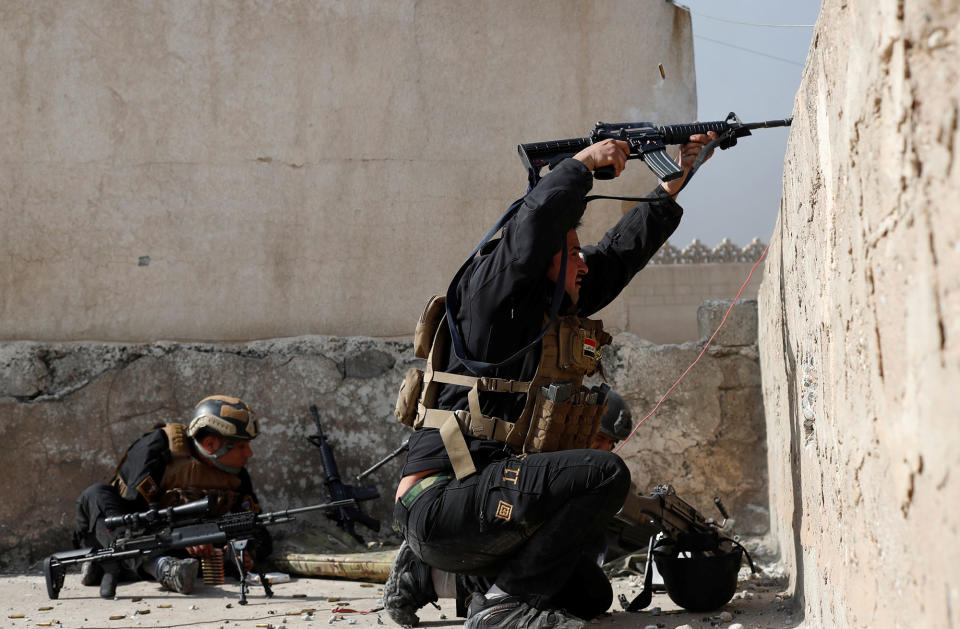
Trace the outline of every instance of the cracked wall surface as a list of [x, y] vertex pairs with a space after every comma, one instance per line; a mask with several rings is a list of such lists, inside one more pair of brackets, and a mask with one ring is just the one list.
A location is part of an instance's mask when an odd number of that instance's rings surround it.
[[[394, 0], [383, 2], [324, 0], [115, 3], [107, 0], [6, 0], [0, 4], [0, 301], [0, 339], [142, 341], [161, 339], [223, 341], [319, 334], [392, 337], [409, 335], [427, 298], [442, 291], [461, 261], [514, 199], [525, 193], [527, 176], [517, 154], [518, 143], [586, 136], [597, 120], [651, 120], [665, 124], [694, 120], [696, 109], [690, 13], [669, 3], [548, 1]], [[582, 238], [593, 243], [621, 214], [619, 201], [591, 203]], [[639, 162], [617, 181], [599, 186], [608, 194], [646, 193], [656, 181]]]
[[[345, 483], [397, 447], [409, 431], [392, 417], [396, 393], [406, 369], [424, 362], [413, 358], [411, 341], [306, 336], [244, 343], [0, 343], [0, 438], [9, 450], [0, 463], [0, 569], [23, 569], [50, 553], [69, 548], [76, 498], [89, 483], [108, 480], [124, 448], [159, 421], [185, 421], [195, 403], [213, 392], [237, 395], [249, 403], [261, 418], [262, 435], [253, 442], [254, 456], [248, 466], [265, 509], [279, 509], [326, 500], [320, 454], [305, 438], [316, 433], [308, 406], [316, 404]], [[736, 519], [738, 532], [760, 536], [768, 530], [762, 407], [756, 344], [756, 303], [738, 304], [714, 347], [622, 452], [639, 487], [646, 491], [662, 481], [674, 484], [682, 497], [711, 517], [713, 496], [720, 494]], [[605, 359], [609, 380], [631, 405], [636, 421], [646, 414], [701, 350], [700, 344], [656, 345], [622, 333]], [[389, 538], [393, 496], [402, 460], [398, 458], [364, 481], [378, 487], [382, 498], [363, 507], [384, 523], [380, 539]], [[702, 324], [712, 332], [718, 309], [726, 310], [728, 302], [709, 302], [700, 310]], [[323, 527], [324, 516], [303, 516], [304, 525]]]
[[935, 0], [866, 2], [830, 0], [823, 4], [798, 96], [785, 165], [783, 200], [759, 296], [761, 358], [769, 452], [771, 524], [793, 578], [792, 585], [810, 626], [849, 627], [901, 626], [905, 605], [909, 606], [910, 626], [953, 627], [960, 623], [960, 588], [954, 575], [960, 559], [960, 508], [957, 504], [960, 442], [955, 391], [960, 383], [960, 181], [958, 111], [960, 104], [960, 5]]

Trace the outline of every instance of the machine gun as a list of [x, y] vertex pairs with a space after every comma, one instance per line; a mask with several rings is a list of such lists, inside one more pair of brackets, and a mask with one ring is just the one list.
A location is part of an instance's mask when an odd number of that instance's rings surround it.
[[356, 532], [354, 524], [360, 523], [377, 533], [380, 529], [380, 521], [361, 512], [357, 502], [379, 498], [379, 493], [375, 486], [356, 487], [344, 484], [341, 480], [339, 470], [331, 448], [323, 433], [317, 406], [311, 404], [310, 409], [318, 433], [307, 437], [312, 444], [319, 448], [326, 479], [326, 486], [330, 500], [338, 502], [350, 501], [348, 504], [326, 514], [361, 544], [365, 543], [363, 537]]
[[653, 586], [652, 580], [654, 559], [663, 578], [668, 595], [678, 605], [692, 611], [710, 611], [727, 603], [735, 591], [740, 564], [744, 554], [752, 571], [757, 572], [750, 556], [736, 538], [724, 536], [729, 516], [718, 496], [713, 500], [724, 520], [720, 524], [706, 518], [677, 495], [672, 486], [657, 485], [648, 497], [629, 493], [621, 510], [614, 519], [629, 526], [639, 527], [651, 521], [662, 532], [649, 540], [643, 590], [629, 603], [623, 593], [618, 597], [622, 606], [626, 611], [638, 611], [648, 607], [652, 600]]
[[[109, 530], [122, 530], [121, 534], [111, 546], [100, 549], [84, 548], [52, 554], [43, 561], [43, 570], [49, 599], [57, 599], [63, 585], [67, 566], [89, 562], [105, 562], [137, 557], [156, 557], [172, 550], [207, 544], [227, 545], [228, 552], [240, 576], [241, 590], [240, 604], [245, 605], [248, 583], [244, 555], [250, 542], [255, 544], [257, 535], [264, 527], [292, 521], [297, 514], [320, 510], [325, 511], [346, 508], [356, 504], [353, 499], [259, 514], [252, 512], [231, 513], [212, 519], [206, 518], [216, 505], [216, 499], [211, 495], [203, 499], [173, 507], [153, 508], [143, 512], [106, 517], [105, 524]], [[260, 581], [268, 598], [273, 594], [267, 578], [260, 573]]]
[[[592, 144], [611, 138], [628, 142], [630, 153], [628, 159], [642, 159], [660, 180], [669, 181], [683, 176], [683, 169], [666, 154], [666, 145], [687, 143], [691, 135], [715, 131], [719, 136], [704, 147], [687, 180], [716, 146], [724, 150], [736, 145], [738, 138], [750, 135], [753, 129], [791, 126], [792, 117], [755, 123], [744, 123], [731, 111], [725, 120], [721, 121], [656, 126], [650, 122], [597, 123], [588, 137], [523, 144], [518, 145], [519, 155], [528, 171], [531, 185], [539, 181], [542, 168], [547, 165], [551, 169], [564, 159], [574, 155]], [[615, 174], [612, 165], [596, 169], [594, 176], [598, 179], [612, 179]]]

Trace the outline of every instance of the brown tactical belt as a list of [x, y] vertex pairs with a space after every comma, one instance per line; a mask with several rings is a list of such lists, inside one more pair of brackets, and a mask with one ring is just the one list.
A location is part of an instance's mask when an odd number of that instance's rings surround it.
[[409, 509], [412, 505], [423, 492], [440, 482], [448, 482], [454, 478], [454, 474], [442, 472], [438, 472], [424, 477], [418, 481], [406, 492], [400, 498], [400, 502], [405, 508]]

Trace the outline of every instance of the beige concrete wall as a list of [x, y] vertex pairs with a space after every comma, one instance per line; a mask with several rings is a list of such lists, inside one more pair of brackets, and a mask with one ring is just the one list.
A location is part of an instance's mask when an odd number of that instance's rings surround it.
[[[611, 312], [611, 321], [617, 329], [623, 329], [656, 343], [680, 343], [697, 340], [700, 336], [697, 319], [697, 307], [704, 299], [734, 299], [753, 267], [753, 263], [707, 263], [701, 264], [651, 265], [638, 274], [618, 302], [623, 305], [621, 312]], [[741, 294], [741, 299], [756, 299], [761, 281], [763, 266], [762, 262]], [[618, 307], [614, 303], [607, 310]], [[622, 313], [622, 319], [617, 320], [617, 315]]]
[[955, 573], [960, 560], [960, 471], [957, 390], [960, 385], [960, 174], [958, 116], [960, 109], [960, 5], [933, 0], [864, 2], [829, 0], [823, 5], [797, 101], [785, 168], [784, 197], [759, 298], [761, 361], [767, 422], [772, 522], [808, 627], [954, 627], [960, 620], [960, 589]]
[[[312, 333], [382, 336], [408, 335], [427, 296], [441, 291], [458, 264], [511, 200], [524, 193], [525, 175], [516, 154], [517, 143], [585, 135], [597, 118], [677, 122], [692, 119], [696, 112], [690, 14], [666, 2], [624, 0], [532, 2], [447, 0], [373, 2], [301, 1], [200, 1], [139, 2], [12, 0], [0, 5], [0, 278], [0, 339], [235, 339], [270, 338]], [[633, 164], [622, 181], [597, 186], [612, 194], [644, 191], [655, 183], [641, 164]], [[588, 216], [584, 241], [596, 238], [620, 213], [617, 202], [597, 202]]]

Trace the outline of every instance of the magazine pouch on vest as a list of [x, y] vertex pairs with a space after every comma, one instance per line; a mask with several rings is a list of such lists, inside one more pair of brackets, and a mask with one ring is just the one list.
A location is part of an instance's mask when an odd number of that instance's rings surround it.
[[[457, 477], [464, 478], [476, 471], [464, 435], [505, 442], [513, 451], [527, 453], [590, 447], [606, 409], [605, 398], [606, 385], [589, 390], [582, 386], [583, 377], [596, 373], [600, 369], [601, 348], [613, 340], [602, 328], [602, 322], [570, 316], [557, 318], [542, 339], [540, 363], [533, 381], [517, 381], [444, 372], [450, 337], [444, 312], [445, 296], [435, 296], [426, 306], [418, 322], [414, 345], [416, 356], [426, 358], [425, 370], [409, 369], [399, 392], [395, 415], [399, 421], [416, 429], [438, 428]], [[481, 414], [479, 392], [492, 393], [527, 394], [524, 410], [515, 423]], [[469, 410], [450, 411], [435, 408], [440, 384], [466, 387]]]
[[597, 373], [601, 369], [602, 347], [612, 342], [612, 337], [603, 330], [601, 321], [565, 316], [558, 319], [554, 327], [543, 338], [540, 363], [530, 389], [525, 409], [508, 436], [507, 443], [515, 450], [532, 453], [591, 447], [606, 408], [605, 386], [588, 389], [582, 386], [583, 377]]
[[[417, 323], [414, 338], [414, 357], [426, 359], [430, 362], [431, 352], [438, 330], [445, 315], [445, 296], [432, 296], [427, 303]], [[413, 427], [417, 419], [418, 405], [424, 385], [424, 371], [416, 368], [411, 368], [406, 372], [403, 383], [400, 388], [394, 412], [397, 419], [405, 425]]]

